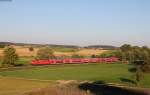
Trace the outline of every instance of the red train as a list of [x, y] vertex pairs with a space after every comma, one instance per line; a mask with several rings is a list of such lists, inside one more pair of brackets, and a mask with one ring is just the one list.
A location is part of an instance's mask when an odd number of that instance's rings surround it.
[[31, 64], [34, 65], [45, 65], [60, 64], [77, 64], [92, 63], [103, 63], [101, 62], [113, 63], [119, 61], [119, 58], [115, 57], [110, 57], [108, 58], [68, 58], [60, 60], [61, 59], [56, 59], [42, 60], [33, 60]]

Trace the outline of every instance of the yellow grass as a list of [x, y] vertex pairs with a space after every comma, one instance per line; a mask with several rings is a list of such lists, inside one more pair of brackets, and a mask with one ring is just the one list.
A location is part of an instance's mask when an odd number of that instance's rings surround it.
[[[34, 49], [34, 51], [32, 51], [32, 52], [27, 49], [29, 48], [17, 48], [16, 51], [19, 56], [35, 56], [38, 50], [39, 49]], [[0, 49], [0, 56], [3, 56], [3, 49]]]
[[19, 95], [25, 92], [29, 92], [28, 91], [40, 88], [42, 88], [46, 87], [50, 85], [50, 82], [36, 81], [30, 80], [20, 79], [10, 78], [0, 77], [0, 95]]
[[0, 49], [0, 56], [3, 56], [3, 49]]

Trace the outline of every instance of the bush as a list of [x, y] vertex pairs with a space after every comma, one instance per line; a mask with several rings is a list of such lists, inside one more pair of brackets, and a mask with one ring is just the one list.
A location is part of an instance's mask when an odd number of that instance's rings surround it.
[[39, 49], [37, 53], [36, 59], [42, 60], [40, 59], [44, 60], [47, 59], [55, 58], [55, 57], [51, 48], [47, 47], [45, 47], [40, 49]]
[[104, 58], [111, 57], [119, 57], [117, 58], [122, 59], [122, 52], [118, 50], [119, 51], [115, 50], [116, 51], [108, 51], [103, 53], [98, 56]]
[[92, 56], [91, 54], [91, 58], [97, 58], [98, 56], [93, 54]]
[[34, 51], [34, 48], [33, 47], [29, 47], [29, 51], [32, 51], [30, 52]]

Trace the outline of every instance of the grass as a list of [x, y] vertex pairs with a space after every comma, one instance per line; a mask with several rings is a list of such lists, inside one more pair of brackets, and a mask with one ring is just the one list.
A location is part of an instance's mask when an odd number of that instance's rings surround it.
[[[108, 82], [121, 83], [125, 83], [130, 84], [130, 79], [132, 81], [134, 78], [134, 74], [129, 72], [128, 70], [131, 66], [130, 65], [122, 64], [88, 64], [86, 65], [66, 65], [52, 66], [40, 68], [26, 69], [21, 70], [5, 71], [0, 72], [0, 74], [1, 76], [14, 77], [24, 78], [31, 79], [51, 80], [77, 80], [81, 81], [86, 80], [96, 81], [100, 80]], [[143, 86], [150, 87], [150, 74], [146, 74], [144, 78], [140, 83]], [[121, 79], [128, 79], [129, 81], [121, 81]]]
[[60, 85], [62, 86], [58, 85], [55, 86], [51, 87], [53, 86], [47, 87], [42, 89], [29, 92], [28, 92], [22, 95], [94, 95], [88, 91], [88, 92], [84, 90], [82, 90], [77, 86], [79, 85], [68, 84], [70, 85]]
[[50, 85], [50, 82], [46, 82], [36, 81], [29, 80], [19, 79], [10, 78], [0, 77], [0, 95], [16, 95], [16, 94], [18, 95], [27, 91], [31, 90], [45, 87]]
[[[31, 64], [31, 61], [35, 58], [33, 57], [19, 57], [19, 60], [17, 62], [18, 64], [29, 65]], [[2, 58], [0, 58], [0, 68], [2, 64]]]
[[94, 55], [92, 54], [96, 55], [99, 55], [105, 52], [110, 51], [108, 50], [102, 50], [90, 49], [85, 49], [81, 50], [75, 53], [77, 53], [77, 54], [86, 56], [89, 55]]
[[[82, 81], [86, 80], [93, 81], [99, 81], [99, 80], [107, 82], [118, 83], [124, 84], [132, 86], [135, 85], [130, 82], [130, 81], [134, 81], [133, 73], [128, 72], [128, 68], [132, 67], [130, 66], [132, 65], [120, 64], [85, 64], [81, 65], [57, 65], [45, 67], [37, 67], [30, 69], [25, 69], [19, 70], [21, 69], [15, 70], [1, 71], [0, 74], [0, 95], [14, 95], [29, 91], [34, 89], [36, 90], [39, 88], [44, 88], [57, 80], [75, 80]], [[139, 86], [144, 87], [150, 87], [150, 74], [146, 74], [143, 80], [141, 81]], [[51, 81], [39, 81], [39, 80], [53, 80]], [[128, 81], [121, 81], [121, 79], [125, 79]], [[17, 78], [25, 78], [23, 79], [15, 79]], [[40, 79], [38, 80], [31, 80], [32, 79]], [[48, 89], [48, 91], [52, 91], [50, 90]]]
[[[15, 77], [31, 79], [51, 80], [77, 80], [82, 81], [87, 80], [96, 81], [100, 80], [108, 82], [119, 83], [125, 83], [131, 85], [130, 81], [131, 81], [135, 81], [132, 79], [134, 78], [134, 74], [128, 72], [128, 68], [132, 66], [124, 64], [90, 64], [88, 65], [68, 65], [54, 66], [50, 66], [46, 68], [40, 68], [26, 69], [20, 70], [6, 71], [0, 72], [1, 77], [2, 76]], [[140, 83], [140, 85], [146, 87], [150, 87], [150, 74], [146, 74], [144, 79]], [[125, 79], [130, 80], [128, 81], [121, 81], [121, 79]]]
[[35, 58], [33, 57], [20, 57], [17, 63], [25, 65], [30, 65], [32, 60]]
[[2, 64], [2, 58], [0, 56], [0, 68]]
[[59, 47], [54, 47], [56, 48], [51, 48], [56, 52], [77, 52], [78, 50], [78, 48], [67, 48], [63, 47], [65, 48]]

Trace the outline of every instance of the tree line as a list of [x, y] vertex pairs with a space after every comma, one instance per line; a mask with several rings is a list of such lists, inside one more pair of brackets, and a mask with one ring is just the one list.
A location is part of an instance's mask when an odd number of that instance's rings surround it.
[[129, 62], [140, 60], [138, 61], [142, 60], [140, 61], [145, 61], [146, 63], [150, 63], [150, 49], [146, 46], [141, 47], [137, 46], [132, 46], [128, 44], [126, 44], [120, 47], [120, 48], [122, 52], [122, 60], [126, 60], [131, 61]]
[[150, 71], [150, 49], [146, 46], [141, 47], [137, 46], [132, 46], [128, 44], [124, 44], [124, 45], [120, 47], [122, 54], [122, 60], [125, 61], [123, 60], [127, 61], [126, 60], [133, 64], [134, 67], [129, 69], [130, 72], [135, 72], [135, 76], [136, 84], [139, 85], [139, 83], [143, 78], [145, 73], [149, 73]]

